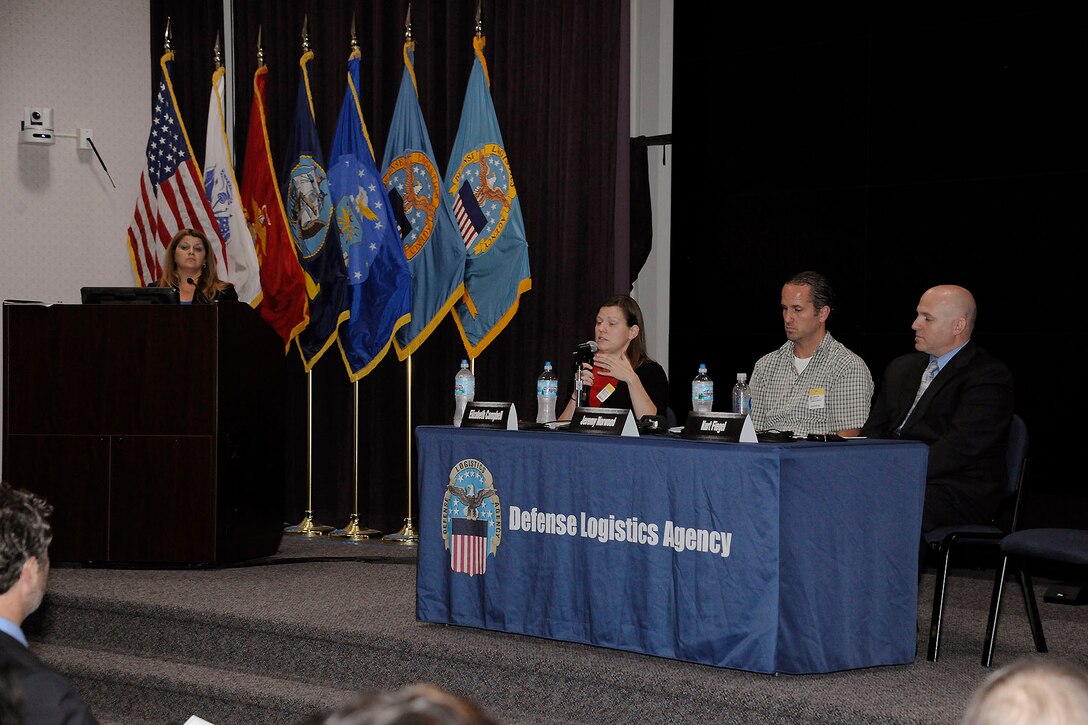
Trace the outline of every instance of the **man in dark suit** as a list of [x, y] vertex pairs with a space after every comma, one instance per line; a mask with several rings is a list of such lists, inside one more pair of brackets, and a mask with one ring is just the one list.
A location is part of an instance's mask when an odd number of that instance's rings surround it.
[[951, 524], [988, 523], [996, 516], [1007, 484], [1005, 453], [1013, 411], [1013, 381], [1010, 369], [971, 340], [977, 313], [974, 297], [963, 287], [944, 285], [928, 289], [920, 298], [913, 327], [917, 352], [893, 359], [884, 375], [882, 386], [860, 435], [881, 438], [899, 438], [923, 441], [929, 445], [927, 479], [923, 520], [923, 532]]
[[37, 609], [44, 595], [49, 571], [48, 548], [51, 538], [51, 528], [47, 520], [52, 508], [43, 500], [28, 492], [14, 489], [5, 482], [0, 482], [0, 663], [8, 669], [13, 681], [16, 696], [22, 703], [23, 721], [34, 725], [60, 723], [97, 725], [97, 721], [66, 679], [31, 653], [21, 626], [26, 617]]

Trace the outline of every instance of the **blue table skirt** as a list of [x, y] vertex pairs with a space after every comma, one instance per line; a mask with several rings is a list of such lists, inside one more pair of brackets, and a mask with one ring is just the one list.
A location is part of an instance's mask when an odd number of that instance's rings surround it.
[[915, 661], [917, 564], [927, 453], [923, 443], [863, 440], [840, 443], [744, 444], [649, 437], [625, 438], [550, 432], [468, 430], [449, 427], [417, 428], [420, 493], [417, 619], [571, 641], [756, 672], [814, 673]]

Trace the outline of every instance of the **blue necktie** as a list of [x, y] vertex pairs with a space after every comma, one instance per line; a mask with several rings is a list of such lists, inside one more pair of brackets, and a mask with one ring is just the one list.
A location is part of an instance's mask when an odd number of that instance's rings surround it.
[[903, 426], [910, 416], [922, 396], [939, 371], [937, 359], [935, 357], [931, 359], [929, 364], [923, 373], [913, 404], [901, 423], [896, 430], [896, 435], [900, 432]]

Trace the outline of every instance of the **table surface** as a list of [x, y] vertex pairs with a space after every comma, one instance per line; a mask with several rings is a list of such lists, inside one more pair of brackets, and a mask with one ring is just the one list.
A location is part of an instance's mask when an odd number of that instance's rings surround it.
[[[417, 618], [584, 643], [757, 672], [821, 672], [915, 661], [917, 563], [927, 452], [924, 443], [857, 439], [830, 443], [737, 443], [690, 441], [664, 436], [629, 438], [556, 432], [471, 430], [446, 426], [417, 428], [420, 492], [420, 540], [417, 583]], [[483, 553], [482, 572], [455, 571], [452, 543], [477, 540]], [[484, 539], [457, 538], [473, 527]], [[450, 489], [465, 489], [469, 506]]]

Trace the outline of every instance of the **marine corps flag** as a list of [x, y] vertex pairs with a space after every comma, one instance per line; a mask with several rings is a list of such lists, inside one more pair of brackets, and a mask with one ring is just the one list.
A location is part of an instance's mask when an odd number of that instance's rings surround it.
[[360, 52], [356, 47], [349, 56], [346, 90], [328, 160], [329, 184], [340, 241], [346, 250], [350, 319], [340, 327], [338, 340], [350, 380], [355, 381], [371, 372], [387, 353], [395, 331], [410, 318], [410, 275], [382, 180], [377, 169], [358, 98]]
[[463, 280], [466, 255], [464, 245], [457, 232], [448, 200], [442, 192], [442, 184], [424, 119], [419, 104], [414, 71], [414, 42], [410, 40], [404, 43], [404, 71], [387, 141], [383, 163], [385, 184], [411, 274], [411, 320], [397, 332], [394, 342], [399, 359], [406, 359], [426, 340], [464, 292]]
[[526, 236], [515, 185], [492, 101], [483, 50], [486, 38], [478, 34], [473, 41], [475, 58], [467, 89], [458, 130], [445, 179], [445, 186], [467, 254], [464, 278], [465, 294], [455, 307], [455, 316], [468, 356], [477, 357], [511, 320], [517, 311], [520, 295], [531, 288]]
[[233, 284], [241, 301], [256, 307], [261, 301], [261, 290], [258, 261], [253, 242], [240, 201], [240, 197], [225, 129], [224, 110], [224, 69], [221, 65], [213, 72], [208, 117], [205, 153], [204, 182], [205, 191], [225, 246], [226, 263], [222, 278]]
[[300, 266], [289, 231], [268, 142], [266, 104], [267, 66], [261, 64], [254, 74], [253, 93], [241, 190], [241, 199], [258, 258], [263, 298], [258, 308], [262, 317], [282, 338], [286, 347], [308, 325], [309, 307], [303, 270]]
[[341, 246], [337, 227], [332, 218], [333, 211], [328, 179], [321, 162], [323, 155], [315, 126], [307, 65], [315, 54], [307, 49], [299, 60], [301, 70], [295, 116], [288, 147], [288, 161], [283, 183], [283, 197], [289, 230], [305, 275], [311, 317], [308, 325], [296, 339], [306, 371], [310, 370], [336, 338], [339, 325], [349, 317], [345, 260], [345, 251]]
[[222, 275], [229, 279], [230, 266], [225, 254], [225, 246], [204, 191], [202, 178], [177, 107], [170, 76], [174, 54], [168, 49], [160, 59], [162, 73], [153, 108], [153, 117], [146, 149], [145, 166], [140, 175], [140, 188], [133, 219], [126, 235], [131, 259], [140, 286], [145, 286], [159, 279], [162, 269], [162, 255], [174, 234], [181, 229], [201, 230], [208, 238]]

